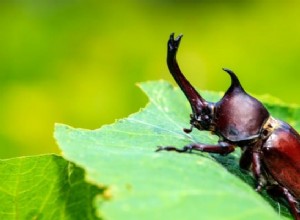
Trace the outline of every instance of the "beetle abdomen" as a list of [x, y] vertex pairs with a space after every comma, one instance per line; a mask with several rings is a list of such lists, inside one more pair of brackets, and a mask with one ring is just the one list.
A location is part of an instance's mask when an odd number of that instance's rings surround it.
[[268, 171], [278, 183], [285, 187], [298, 199], [300, 199], [300, 141], [300, 137], [298, 133], [289, 125], [284, 122], [279, 121], [279, 127], [274, 130], [263, 146], [262, 150], [263, 158], [262, 156], [264, 165]]

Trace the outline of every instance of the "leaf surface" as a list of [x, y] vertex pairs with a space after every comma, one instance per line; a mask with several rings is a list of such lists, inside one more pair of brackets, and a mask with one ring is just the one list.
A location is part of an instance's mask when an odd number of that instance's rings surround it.
[[53, 155], [46, 155], [42, 156], [38, 156], [17, 158], [4, 160], [0, 160], [0, 219], [6, 220], [21, 219], [86, 219], [98, 219], [95, 214], [95, 209], [93, 208], [92, 201], [95, 196], [101, 192], [97, 187], [87, 184], [84, 180], [84, 174], [83, 170], [66, 161], [61, 157]]
[[[279, 211], [288, 216], [284, 207], [275, 205], [275, 211], [264, 198], [253, 190], [253, 179], [246, 173], [241, 172], [238, 167], [238, 151], [225, 157], [219, 156], [211, 156], [206, 153], [181, 154], [172, 152], [155, 152], [157, 146], [166, 146], [170, 145], [180, 147], [194, 142], [213, 143], [217, 142], [217, 137], [212, 135], [208, 132], [200, 132], [195, 130], [190, 134], [183, 133], [182, 128], [189, 127], [190, 106], [179, 89], [173, 87], [165, 81], [143, 83], [139, 85], [149, 98], [150, 103], [141, 111], [115, 123], [95, 130], [76, 129], [66, 125], [57, 124], [55, 130], [55, 137], [63, 153], [64, 157], [85, 169], [89, 182], [96, 184], [102, 184], [109, 187], [102, 198], [98, 198], [97, 207], [105, 219], [220, 219], [224, 220], [245, 219], [283, 219], [278, 216]], [[207, 92], [200, 93], [208, 100], [216, 101], [221, 97], [221, 93]], [[274, 107], [280, 117], [281, 111], [286, 111], [269, 103], [270, 108]]]

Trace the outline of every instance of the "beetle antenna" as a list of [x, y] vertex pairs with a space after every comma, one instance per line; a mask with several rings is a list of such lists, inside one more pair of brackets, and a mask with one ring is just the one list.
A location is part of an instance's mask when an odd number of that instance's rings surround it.
[[[177, 62], [176, 57], [177, 51], [179, 47], [180, 42], [183, 35], [182, 34], [177, 37], [174, 40], [174, 34], [173, 32], [170, 36], [168, 43], [167, 63], [170, 72], [177, 83], [189, 101], [193, 112], [196, 115], [200, 115], [202, 108], [207, 105], [207, 103], [200, 95], [185, 77], [181, 71]], [[189, 130], [188, 128], [187, 131]]]

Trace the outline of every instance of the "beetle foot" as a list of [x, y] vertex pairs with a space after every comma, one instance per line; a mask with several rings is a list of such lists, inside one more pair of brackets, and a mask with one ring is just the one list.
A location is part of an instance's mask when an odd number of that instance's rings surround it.
[[179, 46], [181, 39], [183, 35], [181, 34], [174, 39], [174, 34], [173, 32], [170, 36], [168, 43], [168, 51], [171, 53], [176, 53], [178, 48], [179, 48]]
[[258, 185], [255, 190], [257, 192], [261, 192], [262, 188], [260, 185]]
[[193, 146], [188, 146], [190, 145], [186, 146], [185, 146], [181, 149], [171, 146], [164, 146], [166, 147], [158, 146], [158, 147], [155, 151], [155, 152], [166, 151], [175, 151], [180, 153], [187, 152], [191, 152], [193, 148], [191, 147]]
[[165, 150], [164, 147], [160, 146], [157, 146], [157, 149], [154, 151], [157, 152]]
[[262, 183], [258, 183], [257, 187], [256, 187], [255, 191], [260, 193], [262, 190], [264, 186], [264, 184]]

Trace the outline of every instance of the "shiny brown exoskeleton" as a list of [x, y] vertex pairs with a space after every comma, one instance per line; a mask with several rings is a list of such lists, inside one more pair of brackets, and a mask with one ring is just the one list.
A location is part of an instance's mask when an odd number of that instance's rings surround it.
[[278, 197], [284, 197], [288, 202], [292, 213], [297, 220], [300, 220], [300, 214], [298, 204], [300, 197], [300, 135], [288, 124], [272, 117], [262, 103], [245, 92], [240, 83], [236, 75], [229, 69], [223, 69], [231, 76], [231, 85], [221, 100], [216, 103], [206, 101], [195, 89], [189, 82], [182, 73], [177, 63], [176, 55], [182, 35], [174, 39], [174, 34], [171, 34], [168, 44], [167, 62], [170, 72], [190, 103], [192, 110], [190, 122], [192, 128], [183, 130], [188, 133], [194, 128], [211, 131], [219, 137], [218, 145], [210, 145], [199, 143], [193, 143], [180, 149], [171, 146], [159, 147], [156, 151], [169, 151], [186, 152], [194, 150], [225, 155], [234, 151], [235, 147], [239, 146], [242, 150], [242, 155], [240, 159], [240, 167], [244, 169], [251, 170], [257, 182], [257, 186], [256, 190], [259, 191], [264, 187], [272, 195]]

